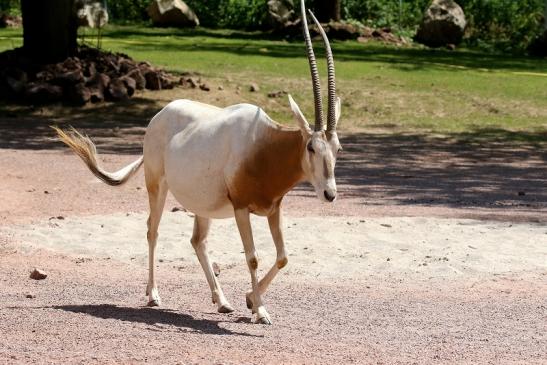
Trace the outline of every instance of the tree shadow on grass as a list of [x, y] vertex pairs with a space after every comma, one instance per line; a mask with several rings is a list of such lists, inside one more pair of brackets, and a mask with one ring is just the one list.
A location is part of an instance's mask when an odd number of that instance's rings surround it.
[[[144, 307], [139, 308], [123, 307], [107, 304], [100, 305], [72, 305], [54, 306], [52, 308], [75, 313], [81, 313], [103, 319], [114, 319], [129, 322], [135, 322], [153, 326], [159, 326], [164, 325], [176, 327], [181, 331], [188, 332], [215, 335], [232, 335], [258, 337], [264, 337], [246, 333], [236, 332], [220, 327], [219, 323], [226, 322], [206, 319], [197, 319], [188, 314], [178, 312], [170, 310]], [[235, 322], [240, 321], [237, 318]]]
[[[300, 58], [305, 55], [303, 41], [299, 38], [294, 38], [289, 42], [269, 33], [255, 32], [217, 31], [204, 28], [179, 30], [175, 29], [165, 33], [159, 33], [155, 30], [150, 31], [140, 28], [117, 28], [107, 32], [106, 36], [114, 39], [131, 39], [138, 42], [131, 43], [130, 47], [146, 52], [161, 51], [172, 53], [180, 52], [182, 58], [184, 53], [189, 52], [204, 51], [226, 53], [233, 53], [239, 55], [259, 55], [265, 57]], [[475, 69], [547, 72], [547, 66], [544, 60], [504, 54], [494, 54], [464, 49], [455, 51], [413, 47], [400, 47], [374, 42], [364, 44], [354, 41], [333, 41], [332, 46], [336, 61], [354, 61], [387, 63], [402, 70], [409, 71], [450, 67], [451, 71], [464, 70], [468, 68]], [[215, 38], [213, 42], [188, 42], [195, 37]], [[322, 45], [314, 47], [319, 58], [324, 58], [324, 50]], [[169, 42], [165, 40], [165, 36], [170, 36]]]

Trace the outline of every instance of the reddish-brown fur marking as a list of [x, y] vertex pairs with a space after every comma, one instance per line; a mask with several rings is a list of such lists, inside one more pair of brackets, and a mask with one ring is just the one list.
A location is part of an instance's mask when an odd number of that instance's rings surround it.
[[261, 141], [257, 141], [254, 150], [249, 153], [248, 159], [244, 161], [231, 182], [229, 188], [230, 198], [235, 208], [249, 208], [249, 210], [258, 214], [268, 214], [277, 207], [283, 196], [295, 185], [303, 179], [304, 175], [301, 164], [301, 160], [305, 146], [303, 137], [299, 130], [289, 130], [277, 126], [268, 129]]

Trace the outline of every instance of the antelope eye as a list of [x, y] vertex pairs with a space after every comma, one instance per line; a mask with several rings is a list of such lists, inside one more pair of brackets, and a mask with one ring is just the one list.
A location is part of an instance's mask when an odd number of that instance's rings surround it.
[[316, 153], [315, 152], [313, 148], [312, 144], [311, 142], [307, 144], [307, 150], [312, 153]]

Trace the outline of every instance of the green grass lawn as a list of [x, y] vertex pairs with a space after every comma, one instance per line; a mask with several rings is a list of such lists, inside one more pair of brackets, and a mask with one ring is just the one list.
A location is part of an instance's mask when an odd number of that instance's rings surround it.
[[[375, 43], [362, 44], [354, 41], [333, 42], [339, 93], [343, 100], [342, 125], [346, 131], [387, 130], [398, 132], [411, 132], [445, 134], [468, 134], [530, 139], [545, 139], [547, 131], [547, 60], [486, 54], [468, 50], [449, 51], [424, 49], [415, 47], [401, 48]], [[313, 104], [308, 68], [303, 42], [274, 39], [259, 33], [201, 29], [193, 30], [164, 29], [124, 26], [109, 26], [104, 32], [102, 43], [104, 49], [125, 53], [138, 60], [148, 60], [154, 64], [176, 72], [196, 72], [213, 85], [240, 85], [241, 92], [221, 99], [221, 103], [251, 102], [262, 106], [273, 117], [282, 121], [288, 120], [289, 111], [286, 99], [270, 99], [265, 95], [271, 91], [285, 90], [292, 94], [311, 120]], [[0, 51], [22, 45], [21, 30], [2, 29], [0, 33]], [[258, 83], [261, 89], [259, 93], [247, 92], [250, 82]], [[86, 41], [94, 43], [94, 31], [86, 30]], [[316, 54], [322, 58], [322, 44], [316, 43]], [[326, 71], [325, 61], [321, 59], [319, 72]], [[325, 72], [323, 72], [323, 87], [327, 86]]]

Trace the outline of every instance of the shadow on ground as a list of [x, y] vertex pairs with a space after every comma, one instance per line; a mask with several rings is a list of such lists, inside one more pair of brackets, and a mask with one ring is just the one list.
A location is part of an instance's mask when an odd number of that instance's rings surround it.
[[56, 140], [54, 131], [49, 126], [57, 125], [63, 128], [74, 126], [86, 133], [95, 141], [99, 149], [103, 153], [142, 154], [142, 139], [145, 129], [153, 116], [161, 109], [161, 105], [150, 99], [136, 97], [126, 101], [114, 103], [104, 103], [82, 107], [74, 107], [61, 105], [49, 106], [43, 109], [38, 106], [0, 106], [0, 149], [50, 150], [55, 149], [64, 149], [64, 145]]
[[514, 133], [502, 130], [480, 130], [473, 132], [463, 133], [437, 138], [421, 135], [370, 134], [365, 133], [350, 135], [341, 139], [344, 149], [337, 165], [337, 180], [342, 196], [360, 197], [363, 204], [383, 204], [445, 206], [462, 208], [469, 207], [479, 207], [495, 209], [517, 208], [521, 211], [535, 211], [539, 208], [547, 208], [547, 190], [545, 186], [547, 179], [547, 152], [545, 148], [547, 138], [545, 134]]
[[[86, 314], [95, 317], [105, 319], [114, 319], [128, 322], [139, 323], [159, 327], [165, 325], [177, 327], [180, 331], [216, 335], [232, 335], [260, 337], [246, 333], [241, 333], [228, 330], [219, 326], [219, 323], [226, 322], [206, 319], [197, 319], [188, 314], [165, 309], [149, 308], [145, 307], [139, 308], [123, 307], [107, 304], [99, 305], [71, 305], [55, 306], [52, 308], [70, 312]], [[237, 317], [234, 322], [238, 321]]]
[[[359, 204], [372, 205], [414, 205], [465, 208], [479, 207], [495, 210], [514, 209], [534, 215], [540, 209], [547, 209], [547, 148], [547, 133], [512, 132], [500, 129], [478, 129], [437, 138], [423, 134], [356, 133], [340, 137], [344, 148], [337, 165], [337, 179], [341, 199], [350, 197]], [[87, 108], [75, 108], [59, 107], [58, 111], [49, 111], [43, 115], [35, 111], [31, 114], [26, 110], [11, 109], [7, 111], [0, 109], [0, 149], [31, 150], [57, 150], [69, 152], [64, 145], [54, 139], [54, 134], [49, 125], [56, 124], [65, 127], [70, 124], [87, 134], [97, 143], [99, 153], [124, 154], [141, 154], [144, 131], [150, 119], [160, 108], [154, 100], [136, 98], [123, 103], [97, 105]], [[312, 195], [307, 185], [298, 187], [293, 194]]]

